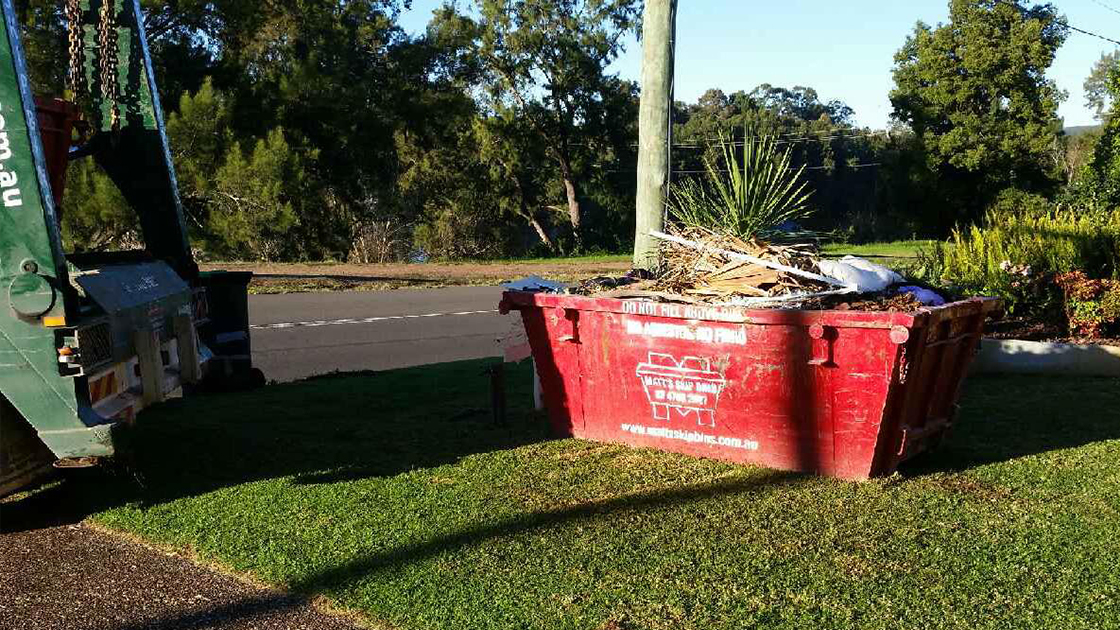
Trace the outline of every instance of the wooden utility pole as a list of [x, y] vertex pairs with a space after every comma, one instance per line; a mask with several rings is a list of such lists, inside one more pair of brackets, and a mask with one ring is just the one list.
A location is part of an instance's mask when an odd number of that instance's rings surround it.
[[636, 209], [636, 230], [634, 254], [635, 268], [651, 269], [657, 265], [657, 243], [649, 232], [663, 230], [665, 200], [669, 179], [669, 150], [674, 61], [673, 48], [677, 0], [646, 0], [642, 26], [643, 50], [640, 111]]

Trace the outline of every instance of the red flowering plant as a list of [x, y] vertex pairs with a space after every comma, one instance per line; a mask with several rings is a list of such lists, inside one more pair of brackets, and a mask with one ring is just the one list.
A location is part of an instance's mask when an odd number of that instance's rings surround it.
[[1058, 275], [1055, 280], [1062, 290], [1064, 297], [1065, 312], [1071, 334], [1092, 339], [1109, 336], [1120, 332], [1120, 281], [1103, 279], [1091, 279], [1084, 272], [1075, 271]]

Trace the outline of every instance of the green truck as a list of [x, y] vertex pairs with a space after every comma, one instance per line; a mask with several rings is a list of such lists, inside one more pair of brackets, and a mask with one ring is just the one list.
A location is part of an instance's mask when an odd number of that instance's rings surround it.
[[[0, 0], [4, 23], [0, 31], [0, 293], [7, 304], [0, 305], [0, 497], [23, 488], [54, 468], [86, 467], [115, 454], [118, 431], [134, 422], [140, 409], [187, 392], [247, 387], [264, 380], [252, 366], [246, 296], [249, 273], [200, 272], [190, 248], [138, 0], [64, 0], [70, 40], [70, 94], [81, 106], [32, 94], [21, 44], [14, 0]], [[59, 229], [67, 164], [76, 159], [93, 159], [109, 175], [135, 213], [146, 245], [141, 251], [66, 253]]]

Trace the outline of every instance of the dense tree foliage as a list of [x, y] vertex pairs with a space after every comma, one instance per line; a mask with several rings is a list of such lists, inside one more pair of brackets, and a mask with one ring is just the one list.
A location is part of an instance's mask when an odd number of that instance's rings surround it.
[[1087, 209], [1111, 210], [1120, 206], [1120, 117], [1115, 116], [1117, 107], [1120, 107], [1120, 65], [1113, 64], [1109, 69], [1104, 88], [1108, 99], [1112, 104], [1102, 131], [1094, 144], [1091, 156], [1080, 168], [1078, 175], [1070, 189], [1068, 197], [1076, 204]]
[[[436, 9], [424, 33], [409, 35], [396, 22], [409, 0], [141, 0], [192, 243], [204, 257], [377, 262], [421, 257], [474, 258], [629, 249], [632, 241], [639, 88], [609, 70], [638, 26], [640, 0], [466, 0]], [[673, 178], [678, 183], [697, 175], [723, 151], [717, 139], [769, 138], [808, 182], [812, 212], [802, 227], [841, 231], [856, 239], [945, 234], [957, 221], [978, 217], [1007, 188], [1048, 195], [1062, 182], [1104, 204], [1119, 202], [1101, 192], [1113, 186], [1105, 147], [1090, 136], [1062, 139], [1055, 109], [1064, 95], [1044, 76], [1067, 32], [1053, 6], [1017, 4], [1006, 0], [950, 0], [950, 21], [934, 28], [919, 23], [895, 57], [894, 124], [888, 131], [859, 128], [851, 108], [808, 87], [766, 84], [729, 94], [715, 89], [673, 110]], [[104, 174], [91, 162], [71, 166], [63, 222], [66, 239], [77, 250], [138, 247], [135, 218]], [[17, 0], [34, 87], [42, 94], [63, 94], [66, 74], [66, 28], [60, 0]], [[1086, 99], [1105, 112], [1111, 107], [1105, 80], [1117, 57], [1107, 54], [1086, 83]]]
[[478, 59], [483, 78], [484, 106], [488, 112], [486, 132], [491, 142], [510, 150], [527, 143], [541, 145], [545, 157], [556, 166], [564, 196], [568, 224], [577, 246], [583, 242], [588, 230], [590, 172], [598, 161], [625, 153], [625, 145], [631, 141], [627, 119], [632, 116], [630, 87], [605, 70], [622, 51], [622, 37], [634, 27], [638, 12], [637, 0], [527, 0], [515, 3], [498, 0], [478, 0], [476, 7], [480, 17], [476, 27], [477, 39], [469, 52]]
[[1003, 0], [951, 0], [949, 23], [933, 28], [919, 23], [895, 58], [895, 88], [891, 94], [895, 117], [914, 132], [927, 156], [928, 167], [944, 195], [946, 227], [956, 220], [976, 218], [1003, 189], [1012, 187], [1027, 191], [1048, 191], [1054, 182], [1051, 164], [1046, 160], [1062, 127], [1056, 111], [1064, 95], [1045, 74], [1069, 30], [1052, 5], [1023, 6]]
[[1112, 104], [1113, 100], [1108, 88], [1109, 73], [1120, 63], [1120, 49], [1109, 53], [1102, 53], [1099, 59], [1093, 66], [1089, 75], [1083, 84], [1086, 106], [1094, 110], [1096, 119], [1103, 121]]

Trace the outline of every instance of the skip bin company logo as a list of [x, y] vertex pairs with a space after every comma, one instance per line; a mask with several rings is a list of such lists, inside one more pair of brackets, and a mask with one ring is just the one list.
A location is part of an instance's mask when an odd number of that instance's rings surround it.
[[[757, 451], [761, 448], [759, 442], [743, 437], [719, 436], [704, 432], [700, 427], [714, 429], [716, 425], [716, 412], [720, 397], [727, 384], [724, 374], [712, 369], [710, 359], [686, 357], [679, 361], [670, 354], [650, 352], [647, 362], [638, 364], [636, 371], [652, 409], [654, 420], [661, 426], [645, 426], [641, 424], [622, 424], [620, 428], [623, 433], [641, 437], [705, 445], [712, 447]], [[668, 425], [674, 413], [684, 418], [696, 417], [697, 428], [693, 430], [674, 429]]]
[[[0, 113], [0, 198], [5, 208], [13, 208], [23, 206], [22, 194], [17, 173], [9, 167], [8, 161], [13, 157], [11, 142], [7, 128], [7, 122], [4, 115]], [[4, 106], [0, 104], [0, 111], [4, 111]]]
[[710, 359], [686, 357], [679, 361], [673, 355], [650, 352], [647, 362], [639, 364], [636, 371], [652, 408], [654, 420], [668, 421], [674, 410], [683, 417], [695, 415], [698, 426], [714, 428], [716, 424], [716, 412], [720, 396], [726, 384], [723, 374], [712, 371]]

